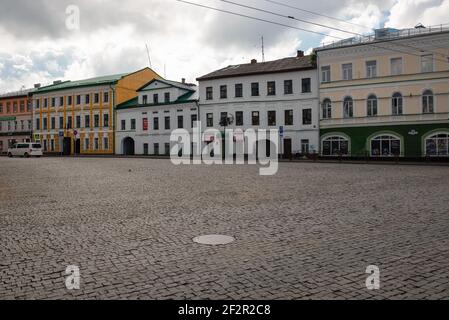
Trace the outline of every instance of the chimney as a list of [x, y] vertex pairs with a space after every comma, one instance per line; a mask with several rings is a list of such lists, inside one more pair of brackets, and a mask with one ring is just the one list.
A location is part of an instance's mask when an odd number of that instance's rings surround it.
[[34, 83], [34, 88], [37, 89], [41, 87], [41, 84], [39, 83], [35, 84]]
[[182, 83], [185, 84], [186, 83], [186, 79], [184, 78], [182, 78]]
[[257, 64], [257, 60], [256, 59], [252, 59], [251, 62], [251, 64]]
[[53, 82], [53, 85], [56, 85], [62, 83], [62, 81], [61, 80], [57, 80]]
[[298, 50], [297, 53], [297, 58], [304, 57], [304, 51], [300, 50]]

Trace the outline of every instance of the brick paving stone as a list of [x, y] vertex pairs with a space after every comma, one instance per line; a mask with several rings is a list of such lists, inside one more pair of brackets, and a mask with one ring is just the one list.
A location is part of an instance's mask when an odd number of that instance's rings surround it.
[[[449, 299], [449, 194], [447, 190], [449, 167], [320, 163], [281, 163], [278, 174], [272, 177], [259, 177], [257, 166], [174, 166], [166, 160], [95, 158], [67, 158], [17, 159], [0, 158], [0, 299], [314, 299]], [[193, 243], [193, 237], [213, 233], [233, 236], [238, 240], [226, 246], [210, 247]], [[70, 291], [65, 288], [65, 268], [70, 265], [79, 265], [81, 274], [81, 291]], [[367, 291], [365, 268], [371, 264], [379, 265], [381, 272], [381, 291]]]

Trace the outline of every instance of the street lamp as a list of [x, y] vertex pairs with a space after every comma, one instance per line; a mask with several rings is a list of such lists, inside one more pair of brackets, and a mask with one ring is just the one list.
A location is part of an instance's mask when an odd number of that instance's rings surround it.
[[226, 116], [221, 118], [219, 125], [223, 127], [223, 148], [222, 146], [223, 154], [223, 159], [225, 158], [225, 154], [226, 148], [225, 143], [226, 145], [226, 128], [234, 122], [234, 117], [231, 115], [227, 115], [226, 113]]

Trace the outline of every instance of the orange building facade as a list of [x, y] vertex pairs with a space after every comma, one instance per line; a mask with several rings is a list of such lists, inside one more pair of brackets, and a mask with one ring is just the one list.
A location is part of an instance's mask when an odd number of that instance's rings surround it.
[[6, 153], [8, 148], [18, 142], [27, 142], [31, 140], [32, 124], [32, 111], [31, 109], [32, 105], [31, 98], [32, 90], [24, 90], [18, 92], [10, 93], [0, 96], [0, 153]]

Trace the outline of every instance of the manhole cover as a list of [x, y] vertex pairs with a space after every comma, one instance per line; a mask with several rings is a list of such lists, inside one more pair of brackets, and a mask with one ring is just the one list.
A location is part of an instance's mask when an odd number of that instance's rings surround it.
[[200, 236], [193, 239], [193, 241], [200, 244], [211, 245], [223, 245], [231, 243], [235, 241], [235, 238], [229, 236], [221, 235], [203, 235], [205, 236]]

